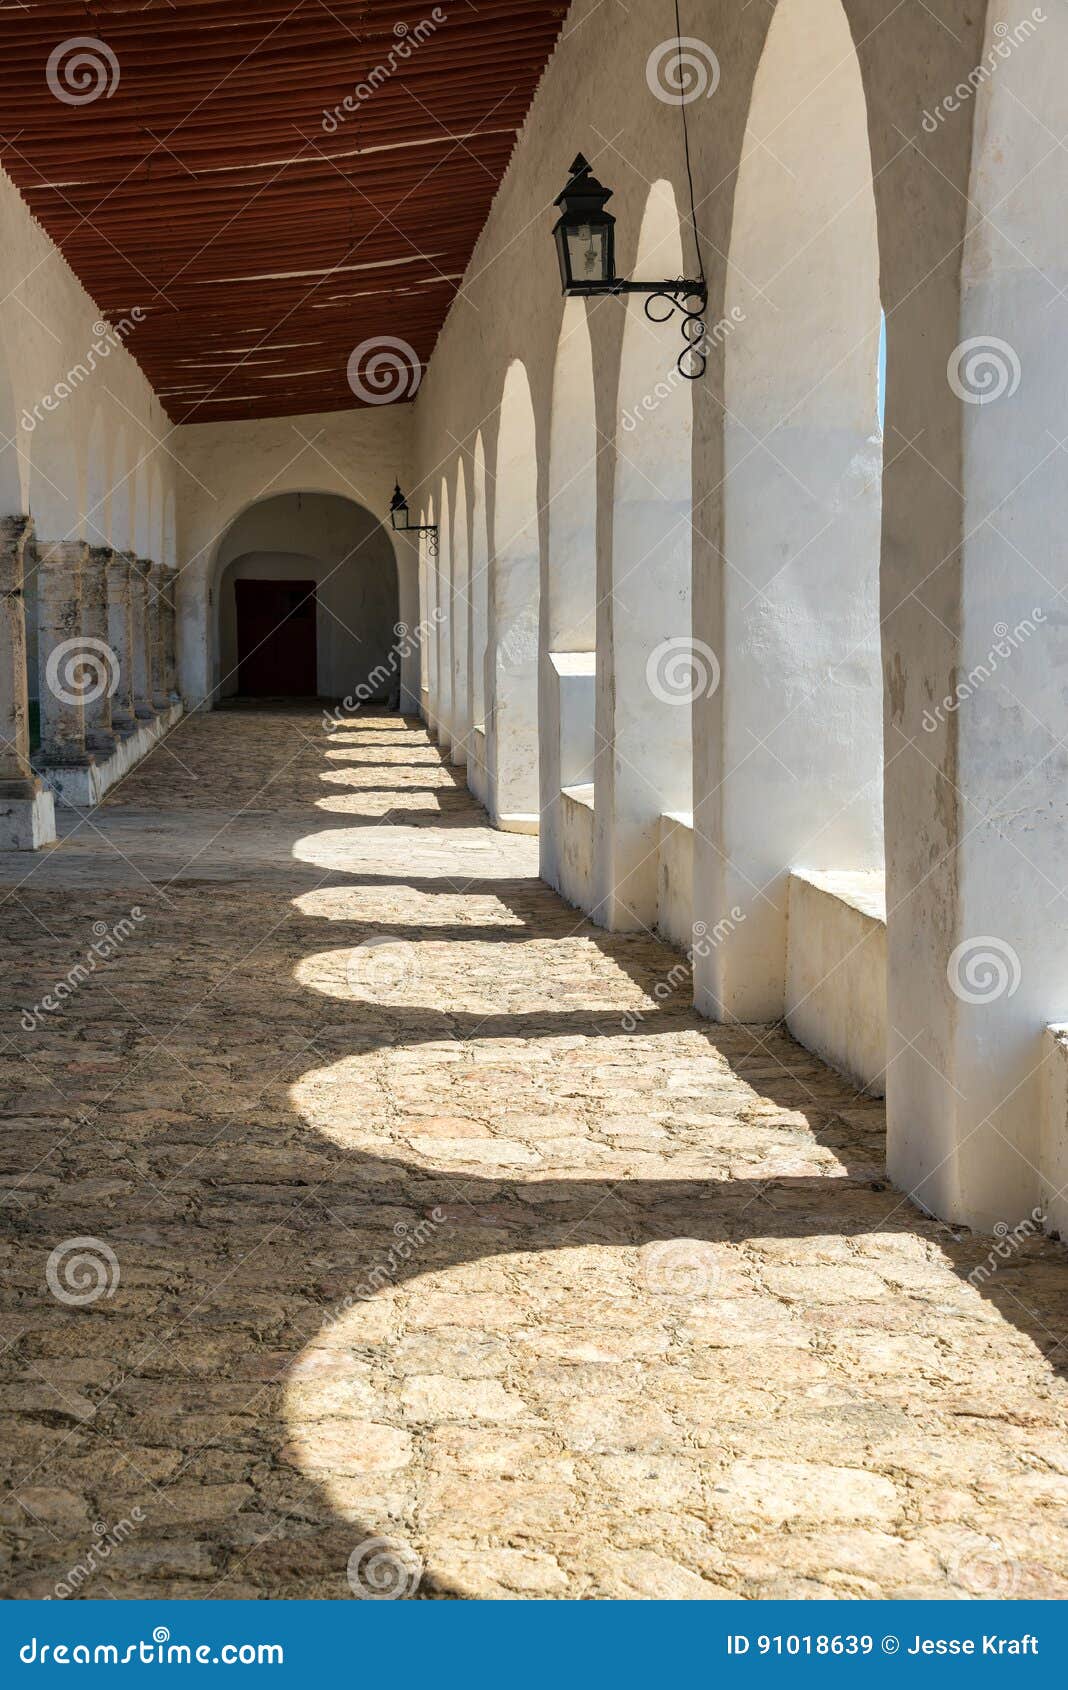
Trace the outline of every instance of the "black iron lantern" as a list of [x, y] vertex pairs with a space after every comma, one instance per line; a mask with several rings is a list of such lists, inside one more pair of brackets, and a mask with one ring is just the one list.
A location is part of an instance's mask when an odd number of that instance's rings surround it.
[[433, 524], [411, 524], [408, 504], [399, 486], [399, 480], [395, 485], [390, 505], [391, 528], [399, 532], [424, 533], [428, 535], [427, 547], [428, 555], [437, 557], [438, 553], [438, 526]]
[[581, 295], [601, 292], [615, 280], [614, 255], [614, 217], [604, 209], [611, 194], [592, 174], [588, 161], [580, 153], [572, 163], [569, 182], [554, 203], [562, 211], [554, 231], [565, 294]]
[[680, 374], [691, 381], [703, 374], [706, 366], [704, 313], [707, 305], [707, 284], [703, 273], [696, 279], [679, 278], [645, 282], [620, 278], [615, 273], [614, 236], [615, 218], [604, 208], [613, 191], [604, 187], [592, 174], [588, 161], [580, 153], [572, 163], [569, 181], [554, 203], [562, 210], [554, 230], [564, 294], [583, 298], [634, 293], [646, 294], [645, 313], [652, 322], [664, 322], [678, 310], [682, 316], [681, 330], [686, 343], [676, 362]]

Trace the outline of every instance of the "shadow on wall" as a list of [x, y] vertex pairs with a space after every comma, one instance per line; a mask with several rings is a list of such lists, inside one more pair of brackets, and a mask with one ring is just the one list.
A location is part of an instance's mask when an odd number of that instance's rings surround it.
[[293, 493], [262, 499], [236, 520], [221, 543], [217, 562], [215, 687], [217, 697], [226, 698], [239, 692], [239, 653], [236, 587], [238, 581], [309, 581], [315, 584], [316, 612], [317, 692], [323, 698], [343, 699], [353, 695], [386, 703], [397, 690], [400, 663], [393, 658], [399, 610], [397, 571], [392, 545], [377, 517], [354, 501], [333, 494]]

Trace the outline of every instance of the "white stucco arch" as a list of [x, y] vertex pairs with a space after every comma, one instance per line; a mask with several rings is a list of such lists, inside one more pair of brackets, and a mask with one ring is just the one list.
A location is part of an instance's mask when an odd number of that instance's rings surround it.
[[458, 764], [466, 762], [471, 723], [469, 674], [471, 629], [470, 564], [466, 483], [463, 458], [457, 462], [455, 495], [452, 512], [451, 550], [453, 679], [452, 686], [453, 738], [453, 761]]
[[[691, 479], [692, 385], [678, 374], [673, 363], [682, 347], [676, 322], [654, 323], [646, 316], [643, 296], [632, 296], [626, 302], [616, 419], [616, 452], [611, 579], [609, 674], [598, 690], [598, 743], [609, 749], [596, 765], [601, 916], [611, 927], [655, 926], [657, 915], [657, 839], [661, 814], [690, 812], [692, 802], [691, 675]], [[685, 274], [681, 225], [672, 184], [661, 179], [650, 188], [639, 234], [635, 272], [643, 276], [675, 276]]]
[[718, 845], [718, 875], [697, 913], [712, 925], [736, 909], [745, 916], [711, 952], [701, 981], [725, 1018], [769, 1020], [782, 1015], [785, 1006], [788, 878], [790, 869], [873, 871], [882, 868], [882, 703], [879, 610], [882, 444], [878, 410], [880, 311], [877, 225], [863, 83], [842, 0], [781, 0], [770, 27], [753, 90], [735, 196], [723, 324], [725, 383], [721, 658], [726, 689], [718, 711], [722, 748], [719, 788], [695, 806], [695, 824], [711, 833]]
[[173, 488], [168, 488], [164, 500], [162, 561], [169, 567], [175, 567], [177, 560], [176, 507], [175, 494]]
[[149, 466], [136, 441], [134, 447], [135, 466], [132, 473], [133, 495], [133, 521], [134, 549], [139, 557], [146, 557], [150, 555], [151, 537], [151, 503]]
[[133, 511], [134, 480], [131, 472], [132, 467], [128, 454], [126, 429], [120, 425], [116, 435], [112, 466], [109, 505], [111, 544], [118, 551], [128, 551], [134, 548]]
[[453, 602], [450, 506], [446, 479], [442, 477], [439, 484], [438, 551], [436, 562], [438, 581], [438, 602], [441, 614], [437, 630], [438, 654], [438, 682], [437, 703], [439, 742], [443, 750], [449, 752], [454, 736], [452, 687], [453, 683]]
[[28, 464], [24, 465], [20, 458], [25, 446], [18, 420], [14, 385], [8, 362], [6, 336], [0, 326], [0, 515], [21, 513], [25, 507], [24, 485], [28, 478]]
[[402, 672], [398, 651], [399, 592], [395, 555], [388, 531], [367, 507], [335, 494], [270, 494], [248, 506], [219, 539], [212, 561], [212, 612], [213, 688], [223, 697], [238, 690], [234, 583], [238, 580], [311, 580], [315, 583], [318, 683], [321, 697], [353, 701], [348, 710], [363, 702], [386, 701], [397, 692]]
[[110, 471], [106, 423], [102, 409], [98, 406], [94, 412], [87, 443], [85, 508], [85, 536], [92, 545], [101, 546], [109, 543], [111, 534], [110, 511]]
[[539, 807], [537, 668], [540, 590], [536, 424], [527, 373], [522, 361], [514, 360], [508, 367], [500, 408], [494, 491], [494, 546], [490, 585], [489, 641], [495, 692], [491, 720], [487, 722], [492, 815], [513, 825], [536, 826]]
[[478, 432], [475, 439], [472, 463], [471, 565], [470, 570], [471, 622], [471, 702], [472, 726], [484, 734], [486, 709], [485, 703], [489, 583], [489, 553], [486, 492], [486, 459], [482, 433]]

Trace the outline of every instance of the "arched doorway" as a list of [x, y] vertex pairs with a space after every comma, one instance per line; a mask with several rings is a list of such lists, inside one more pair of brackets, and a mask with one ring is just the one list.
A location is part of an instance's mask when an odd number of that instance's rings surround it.
[[541, 665], [542, 823], [541, 870], [546, 879], [572, 901], [587, 906], [591, 900], [595, 744], [597, 477], [598, 442], [592, 352], [585, 300], [568, 299], [565, 303], [554, 369], [550, 432], [548, 534], [544, 599], [544, 657]]
[[236, 519], [220, 542], [215, 561], [215, 697], [318, 697], [356, 708], [363, 703], [397, 704], [401, 671], [395, 629], [398, 618], [398, 581], [392, 545], [378, 518], [353, 501], [334, 494], [285, 493], [259, 500]]
[[[692, 687], [691, 612], [692, 399], [690, 383], [671, 369], [679, 331], [648, 319], [641, 296], [631, 296], [626, 307], [618, 400], [611, 587], [612, 684], [600, 689], [605, 721], [597, 742], [612, 752], [599, 757], [597, 765], [599, 888], [598, 918], [613, 928], [655, 927], [658, 904], [657, 842], [661, 815], [687, 815], [692, 809]], [[638, 275], [686, 275], [680, 222], [672, 185], [660, 180], [650, 190], [641, 226], [635, 268]]]
[[452, 761], [460, 766], [467, 761], [471, 722], [469, 660], [471, 626], [470, 565], [466, 485], [463, 458], [458, 460], [451, 538], [452, 566], [453, 737]]
[[697, 963], [699, 999], [721, 1018], [764, 1022], [782, 1016], [786, 1005], [787, 897], [790, 871], [878, 871], [882, 864], [882, 698], [879, 607], [882, 446], [878, 377], [881, 322], [876, 214], [862, 77], [842, 0], [783, 0], [774, 14], [755, 81], [735, 196], [726, 299], [724, 466], [720, 649], [724, 674], [716, 788], [695, 810], [695, 825], [710, 835], [714, 850], [698, 913], [711, 928], [730, 915], [729, 931]]
[[494, 683], [492, 720], [489, 724], [490, 810], [497, 824], [535, 832], [538, 823], [539, 785], [537, 672], [540, 578], [535, 419], [526, 370], [518, 359], [508, 369], [500, 408], [494, 514], [494, 552], [490, 597], [490, 633]]

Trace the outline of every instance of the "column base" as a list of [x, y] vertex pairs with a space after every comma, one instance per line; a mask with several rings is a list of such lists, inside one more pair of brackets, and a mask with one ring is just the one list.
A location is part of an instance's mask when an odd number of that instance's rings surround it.
[[137, 722], [154, 722], [157, 718], [157, 714], [155, 710], [148, 705], [143, 703], [137, 703], [135, 706], [134, 715]]
[[90, 808], [100, 801], [101, 791], [97, 765], [91, 758], [78, 763], [72, 762], [50, 761], [46, 752], [35, 765], [56, 800], [63, 804], [79, 809]]
[[114, 732], [107, 732], [100, 730], [88, 730], [86, 734], [86, 748], [97, 760], [104, 759], [113, 754], [116, 748], [117, 736]]
[[[31, 782], [21, 783], [11, 782], [0, 785], [0, 850], [35, 850], [56, 840], [55, 810], [52, 792]], [[17, 783], [30, 789], [26, 796], [5, 796], [1, 786], [14, 787]]]
[[181, 718], [183, 711], [181, 703], [169, 705], [162, 714], [134, 720], [128, 732], [118, 723], [119, 736], [110, 756], [99, 755], [92, 761], [80, 765], [49, 763], [46, 756], [34, 763], [60, 804], [80, 810], [95, 806], [108, 790], [130, 771]]

